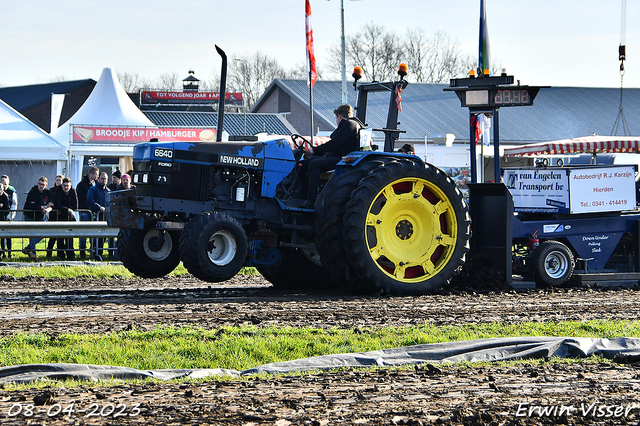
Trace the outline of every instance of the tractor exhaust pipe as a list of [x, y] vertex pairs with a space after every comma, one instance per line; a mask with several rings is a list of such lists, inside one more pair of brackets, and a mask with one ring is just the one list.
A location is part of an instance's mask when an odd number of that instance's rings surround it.
[[217, 143], [222, 141], [223, 126], [224, 114], [224, 105], [226, 94], [226, 85], [227, 63], [227, 57], [224, 51], [216, 45], [215, 46], [216, 50], [222, 59], [222, 63], [220, 80], [219, 99], [217, 130], [216, 139]]

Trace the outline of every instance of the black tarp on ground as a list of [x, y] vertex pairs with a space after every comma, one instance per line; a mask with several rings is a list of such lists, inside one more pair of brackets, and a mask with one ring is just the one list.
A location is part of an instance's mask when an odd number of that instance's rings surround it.
[[61, 380], [72, 379], [93, 381], [98, 380], [155, 378], [165, 380], [188, 377], [199, 378], [210, 376], [229, 375], [233, 376], [265, 373], [270, 374], [317, 370], [325, 370], [348, 367], [382, 367], [424, 363], [497, 361], [559, 357], [564, 358], [582, 358], [596, 355], [607, 359], [640, 357], [640, 338], [617, 338], [613, 339], [558, 337], [513, 337], [473, 340], [419, 345], [360, 353], [352, 353], [329, 355], [269, 364], [242, 371], [222, 369], [180, 369], [138, 370], [125, 367], [78, 364], [35, 364], [4, 367], [0, 368], [0, 383], [26, 383], [42, 379]]

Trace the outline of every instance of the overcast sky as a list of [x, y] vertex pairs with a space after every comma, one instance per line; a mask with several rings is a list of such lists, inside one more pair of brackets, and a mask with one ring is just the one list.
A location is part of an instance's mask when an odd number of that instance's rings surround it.
[[[277, 60], [286, 69], [305, 63], [304, 0], [55, 0], [0, 0], [0, 86], [10, 86], [47, 83], [62, 76], [67, 80], [92, 78], [97, 80], [105, 67], [154, 79], [161, 74], [175, 72], [185, 77], [194, 68], [197, 78], [208, 80], [221, 65], [213, 44], [218, 44], [231, 57], [261, 52]], [[621, 0], [486, 0], [490, 43], [492, 58], [523, 84], [561, 86], [620, 87], [618, 48], [621, 41]], [[345, 0], [345, 34], [354, 34], [370, 21], [402, 34], [408, 28], [423, 28], [428, 37], [440, 29], [458, 42], [464, 52], [477, 56], [478, 42], [479, 0]], [[316, 56], [320, 70], [327, 66], [329, 46], [338, 44], [340, 34], [340, 0], [311, 0]], [[640, 88], [640, 1], [628, 1], [625, 40], [627, 53], [624, 87]]]

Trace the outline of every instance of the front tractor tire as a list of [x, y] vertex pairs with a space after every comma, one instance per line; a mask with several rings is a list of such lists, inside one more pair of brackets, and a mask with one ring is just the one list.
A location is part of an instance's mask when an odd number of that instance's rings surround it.
[[244, 264], [247, 253], [248, 245], [246, 235], [243, 228], [237, 220], [223, 213], [215, 212], [209, 212], [197, 216], [187, 223], [180, 239], [180, 257], [186, 269], [197, 278], [210, 282], [222, 282], [234, 277], [240, 270]]
[[365, 283], [387, 293], [398, 295], [418, 295], [436, 292], [450, 281], [461, 269], [468, 251], [471, 232], [471, 223], [468, 208], [454, 182], [442, 171], [431, 165], [419, 165], [409, 161], [396, 161], [375, 169], [365, 177], [354, 191], [344, 218], [346, 251], [356, 273]]
[[120, 229], [117, 240], [117, 247], [119, 256], [124, 266], [135, 275], [145, 278], [158, 278], [167, 275], [175, 269], [180, 262], [178, 243], [179, 237], [177, 233], [165, 231], [154, 228], [144, 230], [130, 229]]

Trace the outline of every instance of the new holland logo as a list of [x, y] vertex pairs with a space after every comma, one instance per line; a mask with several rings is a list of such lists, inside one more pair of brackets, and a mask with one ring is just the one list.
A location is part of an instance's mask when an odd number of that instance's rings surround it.
[[256, 167], [260, 167], [261, 163], [260, 159], [251, 157], [245, 157], [226, 155], [220, 155], [220, 163], [233, 165], [237, 166]]

